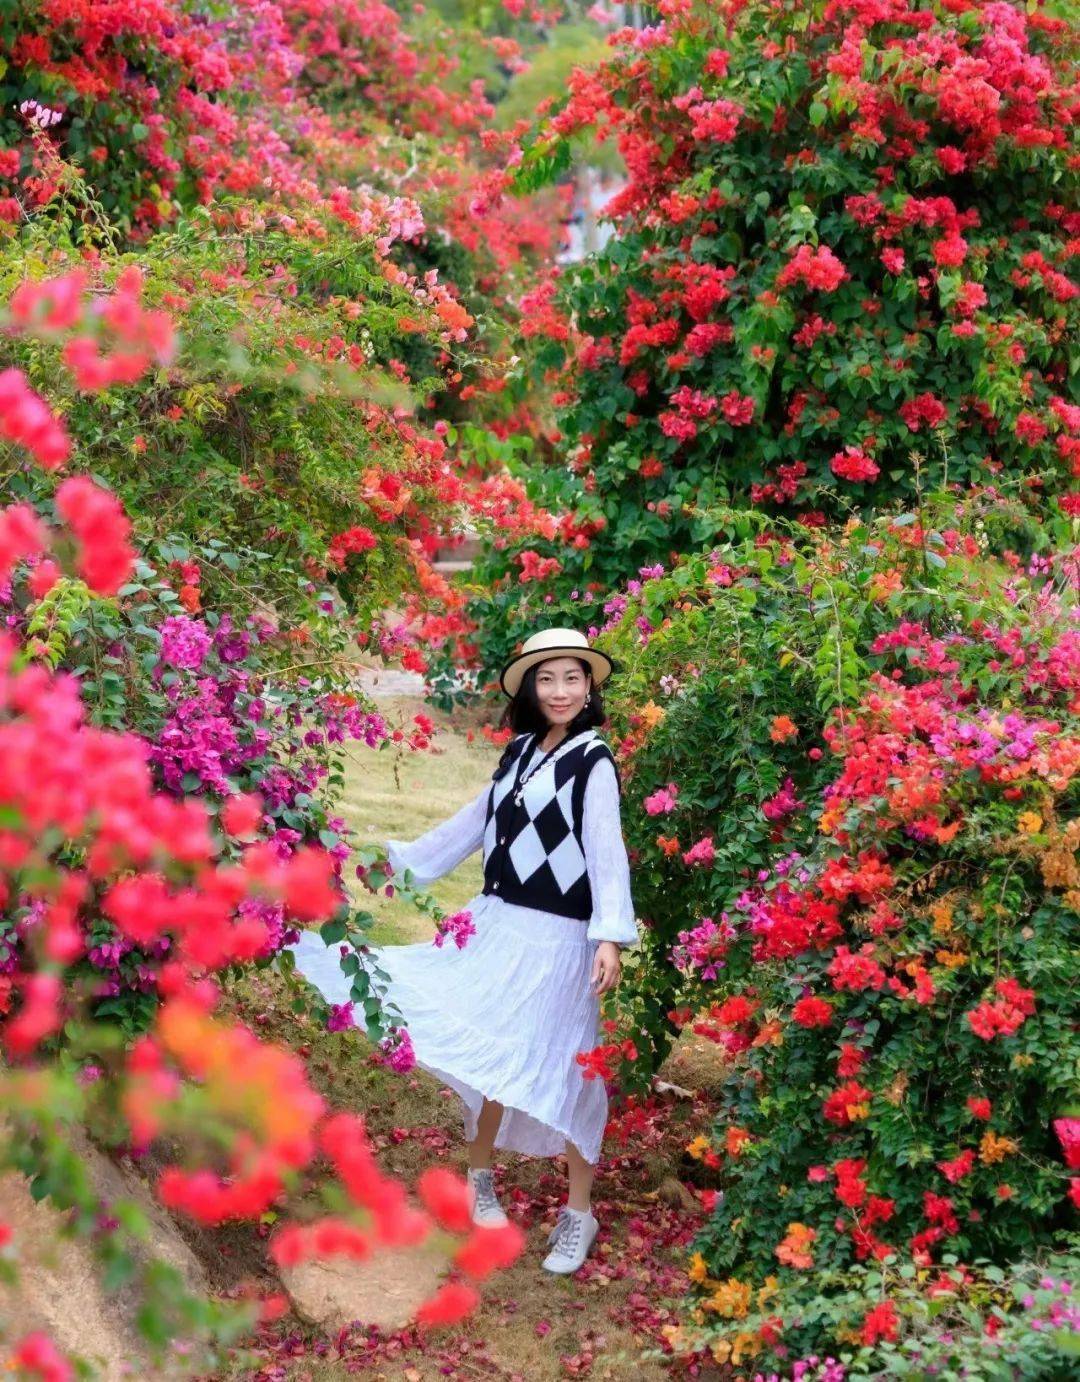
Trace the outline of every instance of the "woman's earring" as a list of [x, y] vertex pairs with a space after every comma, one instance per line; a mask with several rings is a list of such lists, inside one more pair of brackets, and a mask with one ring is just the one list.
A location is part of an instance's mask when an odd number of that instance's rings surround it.
[[584, 703], [585, 706], [590, 706], [592, 698], [590, 692], [586, 697]]

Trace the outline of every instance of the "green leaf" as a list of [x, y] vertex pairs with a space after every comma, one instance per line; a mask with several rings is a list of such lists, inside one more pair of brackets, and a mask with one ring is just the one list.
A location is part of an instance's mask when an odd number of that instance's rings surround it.
[[339, 943], [345, 939], [346, 933], [346, 921], [343, 917], [325, 921], [320, 927], [319, 934], [328, 947]]

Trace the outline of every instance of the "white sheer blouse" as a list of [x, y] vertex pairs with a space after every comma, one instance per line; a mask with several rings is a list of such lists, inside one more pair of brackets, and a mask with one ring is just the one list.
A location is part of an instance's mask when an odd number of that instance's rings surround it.
[[[605, 757], [593, 766], [587, 781], [583, 804], [582, 839], [594, 910], [587, 929], [588, 940], [611, 940], [623, 947], [636, 945], [639, 936], [631, 894], [629, 864], [621, 827], [618, 784], [613, 764]], [[397, 874], [410, 869], [415, 881], [423, 887], [448, 873], [482, 846], [491, 784], [451, 817], [412, 842], [386, 841], [389, 863]]]

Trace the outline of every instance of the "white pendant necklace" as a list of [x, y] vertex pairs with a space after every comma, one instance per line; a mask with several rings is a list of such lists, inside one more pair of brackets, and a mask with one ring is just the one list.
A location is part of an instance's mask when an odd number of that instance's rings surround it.
[[[514, 801], [516, 806], [521, 806], [525, 786], [531, 778], [539, 772], [558, 749], [563, 741], [562, 741], [549, 751], [519, 779], [514, 791]], [[534, 741], [533, 749], [537, 748]]]

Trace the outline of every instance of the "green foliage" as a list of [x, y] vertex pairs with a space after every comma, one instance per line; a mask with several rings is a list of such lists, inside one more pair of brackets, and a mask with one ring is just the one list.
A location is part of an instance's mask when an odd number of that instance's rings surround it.
[[17, 667], [26, 661], [41, 660], [54, 672], [66, 653], [73, 633], [91, 606], [91, 594], [85, 582], [76, 578], [61, 577], [33, 608], [32, 613], [26, 624], [26, 643], [14, 662]]
[[[273, 231], [222, 237], [207, 220], [194, 219], [140, 253], [148, 301], [180, 309], [183, 347], [173, 367], [123, 391], [63, 396], [55, 348], [34, 339], [7, 346], [8, 359], [64, 407], [68, 428], [78, 436], [83, 463], [116, 490], [135, 519], [139, 539], [152, 555], [215, 544], [234, 555], [210, 561], [211, 593], [225, 609], [256, 602], [291, 621], [313, 616], [328, 592], [312, 584], [312, 574], [325, 577], [328, 546], [335, 533], [373, 518], [359, 482], [367, 466], [400, 464], [399, 444], [391, 432], [362, 425], [366, 408], [401, 405], [410, 394], [385, 366], [399, 351], [398, 319], [408, 312], [413, 299], [387, 282], [344, 231], [329, 232], [317, 251], [311, 241]], [[401, 590], [408, 568], [387, 547], [367, 557], [364, 579], [346, 578], [341, 587], [351, 610], [370, 619]], [[31, 240], [24, 255], [0, 259], [0, 296], [6, 296], [45, 253], [51, 235], [41, 231], [38, 250]], [[259, 309], [266, 259], [275, 265], [282, 301], [272, 314]], [[364, 307], [345, 319], [339, 305], [351, 300]], [[338, 343], [333, 353], [322, 349], [331, 338]]]

